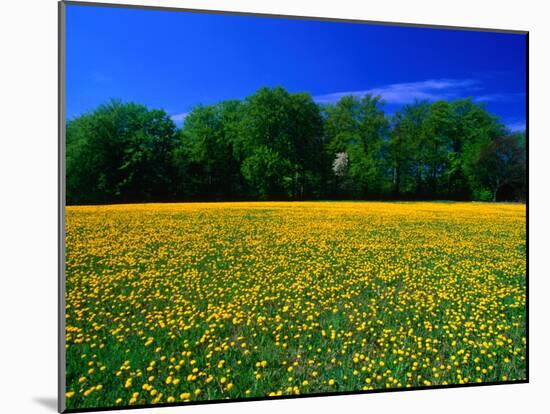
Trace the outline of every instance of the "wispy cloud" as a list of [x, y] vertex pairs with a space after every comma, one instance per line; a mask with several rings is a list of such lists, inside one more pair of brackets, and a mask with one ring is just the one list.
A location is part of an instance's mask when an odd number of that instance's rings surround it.
[[175, 122], [175, 123], [179, 125], [182, 124], [186, 117], [188, 116], [189, 112], [184, 112], [182, 113], [174, 114], [169, 117]]
[[515, 122], [507, 123], [506, 126], [510, 131], [515, 132], [521, 132], [525, 131], [526, 127], [526, 123], [524, 122], [518, 121], [520, 122]]
[[504, 96], [503, 94], [491, 94], [487, 95], [484, 95], [478, 96], [474, 99], [478, 102], [492, 102], [501, 100], [505, 97]]
[[320, 103], [332, 103], [337, 101], [344, 96], [352, 96], [361, 97], [368, 94], [381, 96], [384, 101], [389, 104], [406, 104], [414, 102], [416, 100], [426, 100], [433, 101], [443, 99], [452, 99], [467, 96], [472, 96], [481, 89], [480, 81], [473, 79], [429, 79], [416, 82], [396, 83], [365, 90], [340, 92], [332, 93], [316, 96], [313, 98]]
[[112, 81], [113, 79], [111, 76], [103, 73], [98, 72], [94, 72], [90, 74], [90, 78], [93, 82], [100, 83], [107, 83]]
[[478, 102], [506, 102], [513, 101], [518, 99], [522, 99], [525, 97], [525, 93], [497, 93], [493, 94], [489, 94], [477, 96], [474, 97], [474, 100]]

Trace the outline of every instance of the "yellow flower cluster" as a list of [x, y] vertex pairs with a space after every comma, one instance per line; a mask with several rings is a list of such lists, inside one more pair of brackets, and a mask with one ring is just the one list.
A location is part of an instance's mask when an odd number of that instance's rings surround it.
[[526, 372], [526, 250], [525, 205], [469, 203], [261, 202], [253, 203], [197, 203], [66, 207], [66, 298], [67, 408], [81, 408], [344, 391], [525, 379]]

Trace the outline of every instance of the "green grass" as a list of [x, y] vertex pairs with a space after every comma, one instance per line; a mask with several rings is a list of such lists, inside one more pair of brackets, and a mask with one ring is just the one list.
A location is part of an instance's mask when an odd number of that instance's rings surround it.
[[322, 203], [254, 203], [174, 204], [80, 207], [67, 207], [67, 375], [68, 409], [280, 395], [519, 380], [526, 378], [525, 313], [525, 206], [473, 203]]

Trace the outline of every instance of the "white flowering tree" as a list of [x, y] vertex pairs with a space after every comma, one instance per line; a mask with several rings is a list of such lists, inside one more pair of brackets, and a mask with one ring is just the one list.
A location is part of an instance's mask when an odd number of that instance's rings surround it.
[[336, 176], [342, 178], [346, 176], [348, 167], [348, 156], [347, 152], [340, 152], [338, 153], [337, 153], [333, 162], [332, 168], [335, 175]]

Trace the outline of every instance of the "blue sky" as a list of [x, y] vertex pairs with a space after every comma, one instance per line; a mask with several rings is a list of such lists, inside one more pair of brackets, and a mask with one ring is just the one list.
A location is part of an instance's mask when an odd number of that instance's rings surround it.
[[334, 102], [344, 95], [372, 93], [383, 97], [387, 114], [416, 99], [436, 100], [469, 97], [482, 103], [512, 129], [523, 129], [525, 124], [526, 76], [525, 68], [526, 44], [525, 35], [453, 30], [417, 28], [245, 16], [235, 16], [166, 11], [67, 5], [67, 115], [69, 119], [91, 110], [111, 98], [142, 103], [152, 108], [163, 108], [179, 125], [194, 105], [214, 103], [226, 99], [242, 99], [263, 86], [282, 86], [291, 92], [308, 92], [320, 103]]

